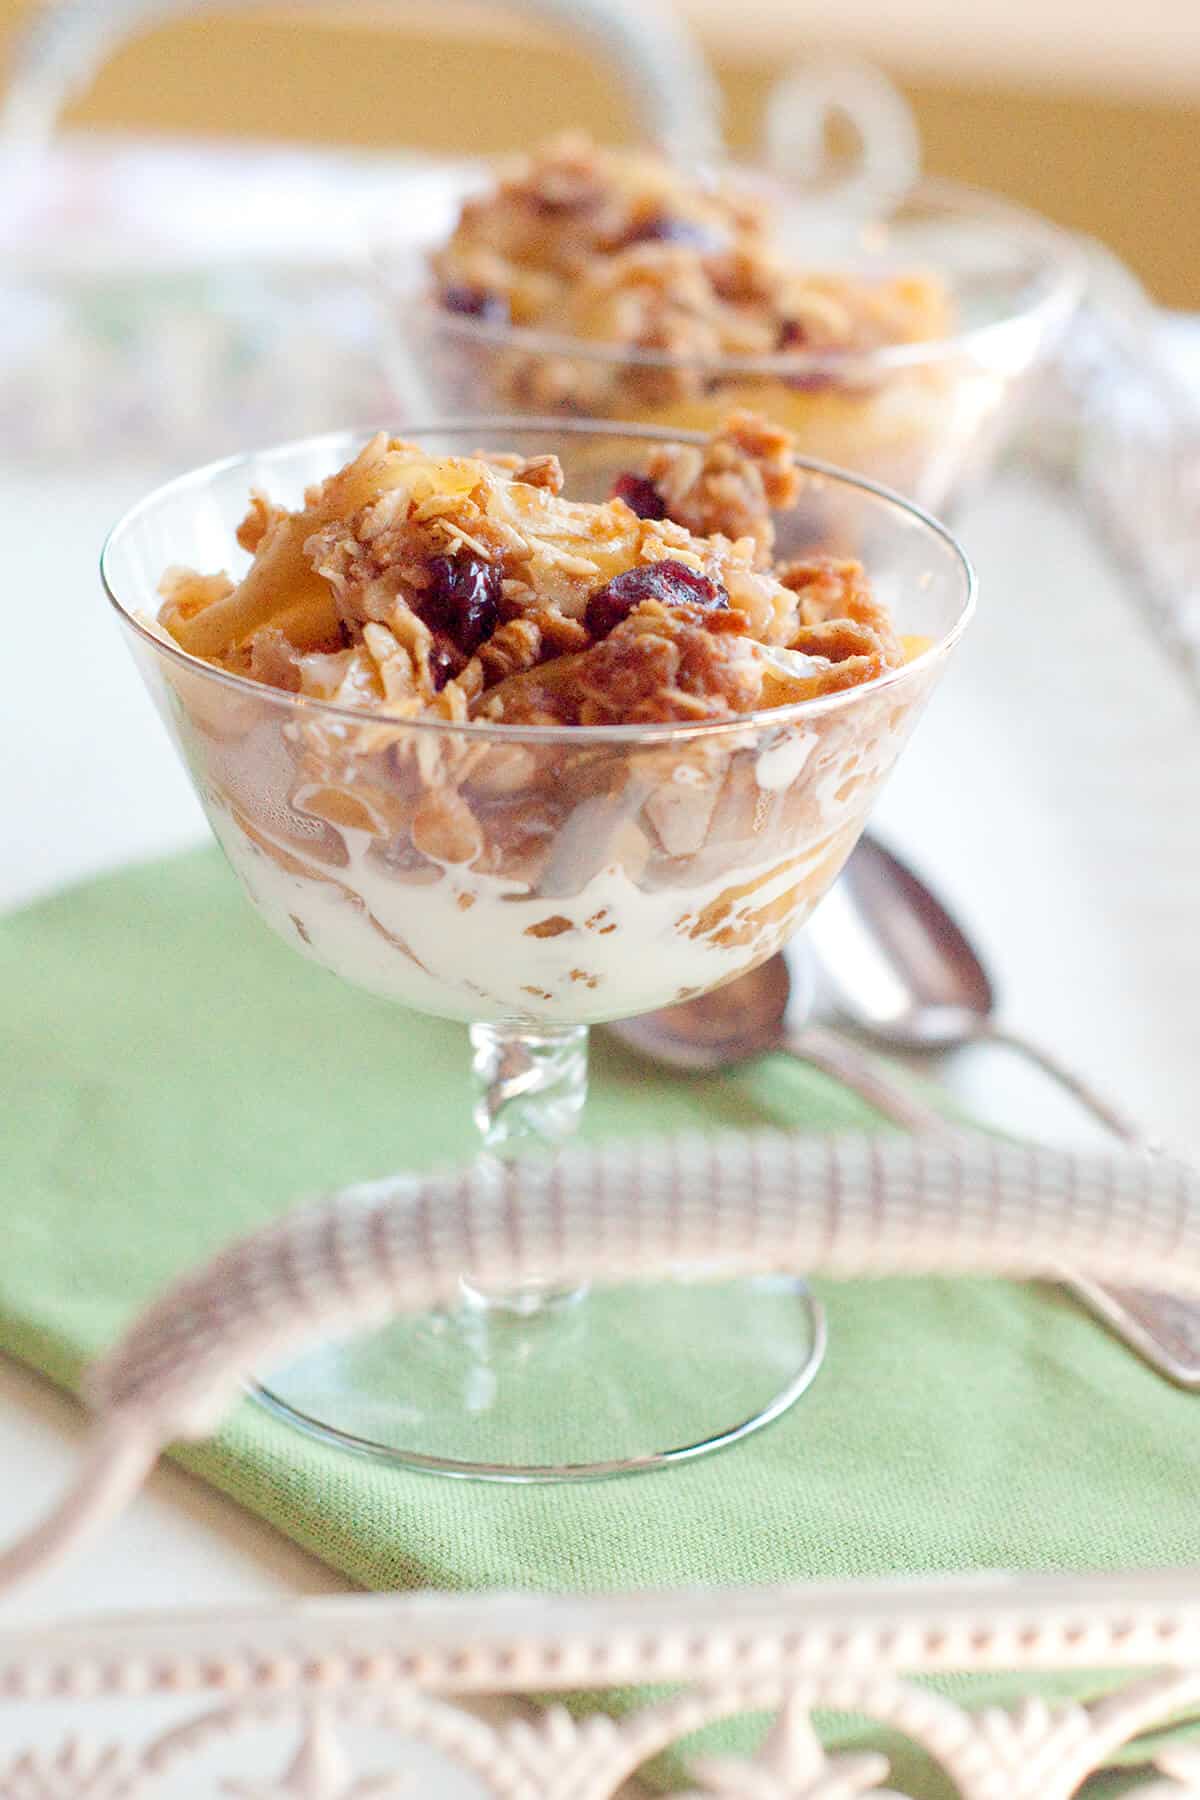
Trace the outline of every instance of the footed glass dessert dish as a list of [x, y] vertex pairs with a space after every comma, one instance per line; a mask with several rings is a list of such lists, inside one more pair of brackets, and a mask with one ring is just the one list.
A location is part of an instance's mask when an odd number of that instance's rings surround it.
[[[796, 458], [786, 435], [743, 415], [712, 438], [588, 422], [479, 418], [368, 439], [348, 432], [231, 459], [191, 473], [150, 495], [115, 527], [102, 556], [104, 586], [226, 854], [254, 908], [299, 953], [376, 996], [469, 1026], [479, 1154], [504, 1205], [504, 1162], [539, 1145], [550, 1157], [578, 1125], [586, 1098], [588, 1025], [648, 1011], [715, 988], [772, 955], [808, 915], [837, 875], [972, 611], [971, 571], [951, 536], [910, 504], [866, 482]], [[820, 1312], [799, 1279], [731, 1281], [704, 1267], [657, 1289], [480, 1291], [465, 1268], [458, 1308], [330, 1345], [260, 1379], [260, 1398], [302, 1428], [348, 1448], [445, 1474], [561, 1480], [652, 1467], [723, 1445], [775, 1418], [809, 1385], [824, 1349]]]
[[407, 405], [443, 412], [551, 413], [709, 431], [736, 406], [754, 407], [792, 431], [802, 452], [867, 475], [943, 514], [979, 484], [1022, 416], [1028, 386], [1053, 352], [1080, 298], [1084, 266], [1075, 244], [1046, 221], [992, 196], [946, 182], [923, 182], [868, 213], [815, 206], [811, 192], [761, 168], [728, 163], [682, 169], [651, 153], [605, 149], [577, 136], [538, 147], [491, 172], [464, 175], [456, 219], [427, 244], [424, 279], [411, 240], [379, 243], [376, 264], [395, 388]]

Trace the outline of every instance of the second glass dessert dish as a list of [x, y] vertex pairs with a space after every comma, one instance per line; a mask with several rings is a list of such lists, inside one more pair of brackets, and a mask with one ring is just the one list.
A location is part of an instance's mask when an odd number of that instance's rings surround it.
[[1026, 381], [1045, 359], [1081, 293], [1081, 260], [1067, 235], [1017, 206], [948, 182], [923, 182], [868, 216], [817, 205], [805, 187], [749, 165], [677, 168], [654, 153], [607, 149], [573, 136], [535, 149], [463, 188], [456, 220], [428, 243], [424, 277], [409, 240], [397, 251], [381, 241], [377, 262], [389, 327], [396, 388], [406, 403], [446, 411], [548, 412], [710, 430], [736, 405], [764, 410], [794, 433], [801, 451], [880, 480], [939, 512], [976, 485], [1013, 427]]
[[[468, 1023], [484, 1167], [537, 1147], [550, 1155], [577, 1125], [585, 1102], [587, 1027], [706, 993], [774, 953], [835, 879], [972, 609], [972, 575], [953, 539], [911, 505], [867, 483], [796, 458], [788, 435], [745, 413], [710, 437], [573, 421], [473, 419], [371, 438], [349, 433], [232, 459], [188, 475], [145, 499], [112, 533], [103, 556], [103, 581], [231, 864], [257, 911], [300, 954], [402, 1007]], [[561, 1479], [650, 1467], [722, 1445], [775, 1417], [803, 1391], [821, 1359], [820, 1315], [800, 1281], [723, 1281], [709, 1269], [653, 1289], [487, 1294], [464, 1271], [461, 1308], [330, 1346], [263, 1380], [263, 1398], [303, 1428], [348, 1447], [449, 1474]]]

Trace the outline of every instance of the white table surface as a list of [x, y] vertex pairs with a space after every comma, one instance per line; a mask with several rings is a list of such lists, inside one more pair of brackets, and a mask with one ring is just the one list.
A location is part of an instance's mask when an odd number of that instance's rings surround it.
[[[1091, 1071], [1169, 1143], [1200, 1156], [1200, 952], [1196, 949], [1200, 906], [1200, 708], [1140, 625], [1084, 528], [1043, 491], [1009, 474], [960, 523], [982, 579], [980, 617], [883, 802], [876, 823], [930, 872], [974, 927], [1002, 984], [1007, 1015]], [[106, 867], [204, 840], [205, 824], [97, 591], [94, 558], [106, 525], [148, 484], [146, 470], [109, 467], [82, 484], [5, 470], [1, 546], [10, 672], [0, 718], [0, 906], [10, 906]], [[174, 1469], [162, 1469], [98, 1555], [43, 1581], [18, 1601], [26, 1617], [117, 1608], [227, 1602], [337, 1590], [342, 1580], [223, 1499]], [[0, 1363], [0, 1469], [4, 1470], [3, 1528], [29, 1518], [66, 1479], [82, 1421], [75, 1404], [26, 1371]], [[1075, 1135], [1079, 1122], [1009, 1057], [988, 1050], [960, 1058], [947, 1075], [979, 1109], [1033, 1133]]]

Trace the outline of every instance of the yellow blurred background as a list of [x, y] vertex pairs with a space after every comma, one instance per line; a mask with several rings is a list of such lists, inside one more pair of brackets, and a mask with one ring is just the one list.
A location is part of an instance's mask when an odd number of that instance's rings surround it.
[[[781, 68], [817, 50], [866, 55], [895, 78], [915, 108], [929, 170], [991, 186], [1107, 241], [1166, 304], [1200, 309], [1200, 0], [1149, 0], [1111, 17], [1089, 0], [982, 0], [970, 12], [955, 0], [912, 0], [901, 10], [888, 0], [721, 0], [687, 0], [683, 6], [720, 73], [730, 142], [744, 149], [755, 141], [764, 94]], [[577, 123], [607, 137], [628, 135], [630, 121], [605, 69], [592, 66], [576, 47], [478, 6], [366, 0], [359, 4], [219, 12], [157, 27], [121, 49], [67, 116], [72, 123], [465, 153], [509, 147]], [[0, 0], [0, 46], [32, 8], [29, 0]]]

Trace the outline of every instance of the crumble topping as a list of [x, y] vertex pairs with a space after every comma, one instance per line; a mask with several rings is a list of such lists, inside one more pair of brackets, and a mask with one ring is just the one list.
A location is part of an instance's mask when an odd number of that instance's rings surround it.
[[[899, 637], [860, 563], [824, 553], [845, 517], [834, 494], [798, 467], [789, 434], [743, 411], [694, 444], [625, 441], [626, 466], [601, 441], [564, 439], [564, 460], [493, 453], [441, 455], [382, 433], [290, 510], [255, 492], [237, 538], [246, 553], [242, 577], [167, 570], [155, 632], [193, 657], [163, 659], [172, 715], [221, 843], [263, 916], [300, 951], [371, 991], [450, 1018], [581, 1022], [617, 1018], [707, 990], [774, 952], [835, 878], [935, 676], [936, 659], [881, 684], [921, 646]], [[779, 711], [786, 703], [860, 686], [854, 705]], [[733, 720], [731, 730], [621, 732], [619, 725], [699, 725]], [[500, 726], [494, 731], [412, 729], [423, 721]], [[503, 726], [596, 727], [517, 736]], [[349, 703], [356, 716], [338, 715], [306, 700]], [[238, 684], [209, 679], [212, 667], [242, 676]]]
[[[419, 447], [379, 434], [347, 466], [307, 493], [303, 509], [289, 513], [256, 492], [237, 537], [254, 555], [243, 581], [171, 569], [163, 579], [160, 623], [186, 651], [274, 689], [373, 710], [383, 718], [582, 725], [720, 720], [867, 682], [905, 661], [905, 651], [859, 563], [820, 557], [773, 566], [773, 510], [795, 504], [802, 483], [789, 434], [750, 414], [738, 413], [703, 445], [650, 445], [641, 468], [622, 473], [609, 500], [597, 503], [567, 498], [556, 457], [431, 456]], [[438, 820], [436, 833], [470, 849], [462, 819]]]
[[[944, 337], [951, 328], [952, 305], [944, 284], [930, 272], [914, 271], [876, 276], [806, 268], [777, 241], [778, 224], [765, 200], [723, 180], [684, 174], [653, 154], [599, 148], [584, 137], [572, 134], [503, 166], [492, 190], [465, 202], [454, 234], [432, 260], [441, 305], [452, 313], [703, 361], [798, 351], [860, 352]], [[547, 363], [545, 381], [583, 380], [582, 371]]]
[[794, 459], [795, 444], [792, 434], [754, 414], [742, 412], [733, 414], [703, 447], [692, 445], [661, 445], [650, 451], [643, 480], [667, 516], [698, 536], [720, 534], [733, 539], [753, 538], [757, 548], [756, 561], [768, 567], [775, 536], [771, 510], [792, 506], [800, 495], [800, 477]]

